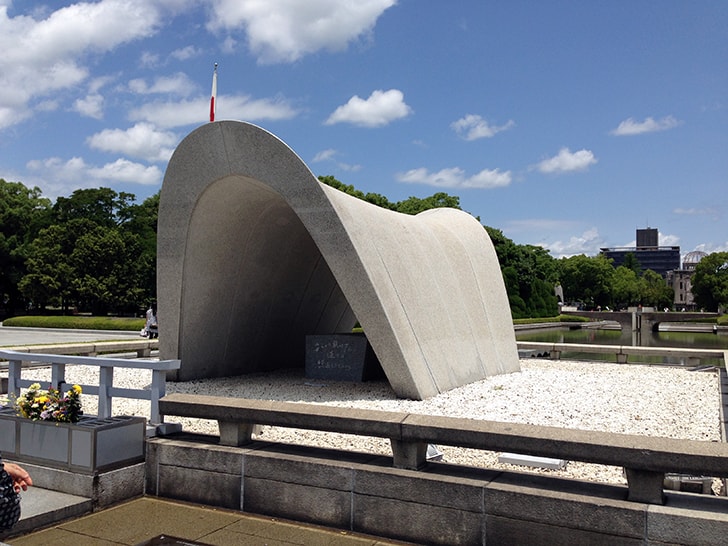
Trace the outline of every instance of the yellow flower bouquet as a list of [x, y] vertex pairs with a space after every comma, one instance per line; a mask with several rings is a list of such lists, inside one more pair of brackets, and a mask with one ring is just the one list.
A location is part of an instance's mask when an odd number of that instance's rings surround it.
[[82, 414], [80, 395], [83, 391], [79, 385], [74, 385], [64, 393], [58, 389], [50, 388], [43, 391], [39, 383], [33, 383], [22, 396], [16, 399], [14, 404], [19, 415], [35, 421], [41, 420], [46, 421], [76, 423]]

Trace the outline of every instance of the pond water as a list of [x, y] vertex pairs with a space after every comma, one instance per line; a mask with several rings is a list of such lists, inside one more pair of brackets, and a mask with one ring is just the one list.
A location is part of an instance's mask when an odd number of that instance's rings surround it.
[[[618, 345], [660, 347], [672, 347], [706, 349], [728, 350], [728, 335], [723, 333], [717, 334], [706, 332], [682, 331], [666, 331], [634, 333], [630, 331], [621, 331], [616, 328], [588, 328], [570, 329], [566, 327], [552, 329], [517, 331], [516, 336], [517, 341], [536, 341], [541, 342], [610, 345]], [[613, 361], [617, 360], [614, 355], [589, 354], [576, 352], [563, 352], [561, 358]], [[660, 363], [681, 364], [681, 359], [661, 357], [647, 357], [640, 360], [649, 363]], [[723, 359], [702, 359], [700, 364], [713, 365], [723, 365]], [[636, 357], [630, 357], [630, 362], [635, 361]]]

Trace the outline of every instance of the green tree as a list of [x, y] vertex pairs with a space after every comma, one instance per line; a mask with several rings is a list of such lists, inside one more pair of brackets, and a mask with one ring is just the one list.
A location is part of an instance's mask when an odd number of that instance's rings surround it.
[[119, 193], [109, 188], [101, 188], [93, 189], [81, 189], [74, 191], [71, 197], [58, 197], [53, 207], [54, 223], [64, 223], [76, 218], [86, 218], [103, 227], [112, 228], [118, 226], [129, 219], [129, 209], [135, 199], [134, 194], [124, 193]]
[[78, 237], [70, 259], [74, 273], [73, 285], [79, 300], [89, 307], [94, 315], [102, 315], [111, 310], [118, 311], [142, 302], [137, 257], [139, 253], [139, 241], [137, 236], [130, 234], [124, 234], [118, 230], [110, 230], [101, 226], [97, 226]]
[[29, 188], [18, 182], [10, 182], [0, 179], [0, 265], [0, 314], [13, 314], [16, 310], [26, 308], [26, 301], [18, 287], [18, 283], [27, 272], [26, 263], [28, 251], [28, 246], [42, 228], [49, 225], [51, 201], [42, 197], [39, 187]]
[[69, 260], [71, 254], [75, 246], [79, 234], [96, 227], [94, 223], [86, 219], [74, 219], [65, 224], [56, 224], [42, 230], [29, 246], [26, 265], [28, 273], [19, 281], [19, 288], [25, 297], [33, 302], [34, 306], [43, 309], [48, 305], [54, 305], [61, 306], [64, 312], [68, 311], [68, 307], [74, 303], [72, 281], [75, 271]]
[[318, 180], [323, 183], [338, 190], [365, 201], [386, 209], [395, 210], [396, 205], [392, 203], [385, 197], [379, 194], [373, 193], [365, 193], [357, 189], [352, 185], [347, 185], [338, 180], [334, 176], [328, 175], [326, 176], [319, 176]]
[[356, 189], [354, 186], [345, 184], [330, 175], [317, 177], [319, 181], [338, 190], [380, 207], [411, 215], [415, 215], [421, 212], [435, 208], [447, 207], [451, 208], [460, 209], [459, 197], [450, 195], [444, 192], [439, 192], [425, 198], [411, 197], [405, 200], [394, 203], [390, 202], [386, 197], [376, 193], [365, 193]]
[[612, 266], [612, 260], [605, 257], [601, 254], [593, 257], [588, 257], [583, 254], [567, 258], [563, 258], [560, 262], [560, 277], [566, 300], [584, 302], [588, 307], [606, 306], [610, 304], [612, 298], [611, 289], [615, 270]]
[[629, 252], [625, 254], [624, 259], [622, 266], [633, 271], [637, 276], [640, 276], [642, 272], [641, 266], [636, 256], [633, 252]]
[[672, 306], [674, 299], [674, 290], [667, 285], [663, 277], [658, 273], [652, 270], [648, 269], [643, 274], [641, 278], [641, 285], [642, 291], [641, 296], [643, 305], [653, 306], [658, 309], [669, 308]]
[[639, 304], [641, 300], [641, 288], [640, 279], [634, 270], [625, 266], [620, 266], [615, 269], [612, 282], [612, 300], [614, 307], [618, 309]]
[[408, 199], [398, 202], [393, 209], [405, 214], [415, 215], [424, 211], [436, 208], [443, 208], [447, 207], [451, 208], [460, 209], [459, 197], [451, 196], [444, 192], [439, 192], [423, 199], [415, 197], [409, 197]]
[[516, 268], [512, 266], [507, 266], [501, 269], [502, 274], [511, 312], [513, 318], [529, 318], [529, 307], [520, 294], [520, 285]]
[[72, 306], [92, 310], [96, 315], [108, 312], [133, 312], [153, 298], [156, 292], [156, 250], [159, 192], [138, 206], [132, 194], [118, 193], [106, 187], [95, 190], [77, 190], [68, 198], [59, 198], [53, 208], [52, 215], [54, 225], [40, 232], [29, 247], [27, 258], [27, 273], [18, 284], [24, 295], [39, 306], [60, 305], [65, 313]]
[[728, 305], [728, 252], [717, 252], [705, 256], [698, 262], [692, 281], [692, 292], [697, 306], [708, 311], [724, 310]]
[[156, 299], [156, 261], [158, 214], [160, 192], [158, 192], [139, 204], [133, 204], [128, 209], [128, 218], [120, 227], [123, 233], [138, 237], [139, 253], [135, 258], [141, 299], [140, 304]]
[[491, 239], [498, 257], [511, 308], [511, 312], [514, 318], [546, 317], [558, 315], [558, 300], [554, 292], [554, 288], [558, 278], [556, 262], [546, 249], [540, 246], [526, 245], [518, 245], [508, 238], [499, 230], [485, 226], [485, 228]]

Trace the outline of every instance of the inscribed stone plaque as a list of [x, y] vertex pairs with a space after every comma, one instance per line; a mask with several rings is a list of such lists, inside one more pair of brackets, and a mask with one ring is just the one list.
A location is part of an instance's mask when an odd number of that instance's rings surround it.
[[384, 376], [381, 367], [374, 353], [365, 336], [361, 334], [332, 334], [328, 335], [312, 335], [306, 337], [306, 351], [305, 372], [306, 378], [359, 382]]

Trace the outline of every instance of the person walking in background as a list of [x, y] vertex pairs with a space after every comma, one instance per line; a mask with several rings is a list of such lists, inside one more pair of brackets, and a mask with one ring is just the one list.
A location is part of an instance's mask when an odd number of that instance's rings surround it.
[[156, 304], [152, 303], [147, 310], [145, 315], [146, 319], [145, 325], [140, 335], [143, 337], [147, 337], [151, 339], [158, 336], [157, 321], [157, 311]]
[[150, 339], [158, 338], [157, 308], [156, 304], [152, 304], [147, 314], [147, 334]]
[[146, 315], [145, 332], [148, 337], [149, 334], [149, 328], [151, 324], [152, 317], [154, 316], [153, 306], [151, 303], [148, 309], [147, 308]]

